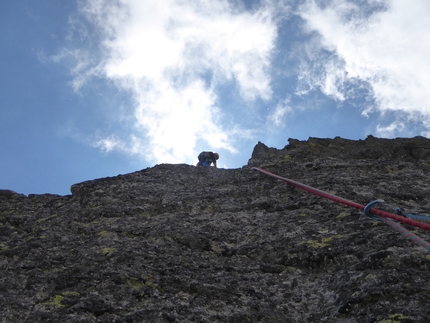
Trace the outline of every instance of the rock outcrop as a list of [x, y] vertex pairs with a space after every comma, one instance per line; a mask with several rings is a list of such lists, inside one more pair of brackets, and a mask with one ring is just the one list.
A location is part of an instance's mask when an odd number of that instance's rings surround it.
[[[199, 168], [183, 164], [163, 164], [133, 173], [79, 183], [71, 187], [71, 195], [23, 195], [0, 189], [0, 322], [364, 322], [430, 322], [430, 254], [385, 224], [365, 216], [359, 211], [307, 193], [253, 170], [252, 166], [260, 166], [272, 172], [362, 204], [379, 199], [415, 214], [430, 214], [430, 140], [425, 138], [348, 140], [337, 137], [333, 139], [310, 138], [306, 141], [290, 139], [287, 146], [280, 150], [257, 143], [248, 164], [240, 169]], [[430, 242], [430, 232], [407, 226], [410, 230]]]

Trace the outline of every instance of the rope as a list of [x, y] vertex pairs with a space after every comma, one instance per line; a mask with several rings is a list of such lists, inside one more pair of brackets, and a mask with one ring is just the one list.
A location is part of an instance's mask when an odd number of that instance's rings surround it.
[[403, 213], [403, 212], [400, 208], [396, 207], [395, 209], [395, 213], [398, 215], [403, 216], [409, 218], [415, 219], [423, 221], [430, 221], [430, 217], [428, 216], [424, 216], [411, 214], [407, 214]]
[[412, 219], [414, 219], [422, 221], [430, 222], [430, 217], [428, 216], [424, 216], [409, 214], [404, 214], [405, 217]]
[[401, 216], [407, 218], [415, 219], [421, 221], [430, 222], [430, 216], [426, 215], [425, 216], [421, 215], [409, 214], [404, 213], [399, 207], [396, 207], [381, 200], [378, 200], [379, 202], [392, 209], [396, 215]]
[[430, 251], [430, 243], [426, 242], [426, 241], [403, 227], [398, 223], [394, 221], [389, 218], [379, 218], [381, 221], [389, 225], [400, 232], [402, 234], [406, 237], [414, 242]]
[[385, 218], [371, 215], [370, 213], [370, 209], [374, 206], [379, 203], [386, 203], [382, 200], [376, 200], [372, 202], [371, 202], [365, 206], [364, 212], [366, 216], [378, 220], [380, 220], [385, 223], [389, 225], [398, 231], [406, 237], [419, 245], [427, 249], [428, 250], [430, 250], [430, 244], [420, 237], [409, 231], [403, 227], [398, 223], [394, 221], [389, 218]]
[[[348, 200], [326, 192], [312, 187], [295, 181], [293, 180], [276, 175], [268, 171], [258, 167], [251, 168], [265, 174], [283, 181], [293, 186], [318, 196], [352, 207], [359, 209], [364, 211], [365, 206]], [[377, 209], [371, 208], [369, 211], [371, 214], [386, 218], [390, 218], [402, 223], [421, 228], [425, 230], [430, 231], [430, 224], [418, 222], [418, 221], [393, 214]]]

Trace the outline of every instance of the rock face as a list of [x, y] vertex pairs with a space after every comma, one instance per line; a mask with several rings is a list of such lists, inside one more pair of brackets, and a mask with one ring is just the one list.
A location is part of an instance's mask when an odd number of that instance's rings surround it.
[[[71, 195], [23, 195], [0, 189], [0, 322], [380, 322], [430, 322], [430, 255], [427, 251], [382, 222], [365, 216], [361, 211], [309, 194], [252, 169], [256, 166], [361, 204], [380, 199], [413, 214], [430, 214], [430, 140], [420, 137], [408, 139], [379, 139], [372, 137], [358, 141], [337, 139], [310, 138], [306, 141], [290, 140], [285, 149], [279, 150], [258, 143], [247, 166], [240, 169], [199, 168], [183, 164], [163, 164], [130, 174], [84, 182], [71, 187]], [[429, 242], [430, 233], [421, 229], [404, 226]]]

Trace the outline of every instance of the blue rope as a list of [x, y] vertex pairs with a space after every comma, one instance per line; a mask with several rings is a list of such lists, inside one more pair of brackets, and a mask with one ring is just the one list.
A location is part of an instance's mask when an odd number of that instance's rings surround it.
[[396, 207], [395, 209], [395, 213], [398, 215], [404, 216], [408, 218], [417, 219], [419, 219], [423, 221], [430, 221], [430, 216], [424, 216], [411, 214], [407, 214], [403, 213], [403, 212], [400, 208]]

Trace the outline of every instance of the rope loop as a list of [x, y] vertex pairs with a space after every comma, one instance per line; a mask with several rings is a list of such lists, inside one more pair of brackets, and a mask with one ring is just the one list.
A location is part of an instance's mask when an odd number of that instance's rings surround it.
[[364, 207], [364, 211], [365, 215], [371, 218], [379, 220], [379, 217], [378, 217], [374, 215], [370, 214], [370, 209], [374, 206], [375, 206], [380, 203], [385, 203], [385, 201], [380, 199], [376, 200], [375, 200], [369, 203]]

